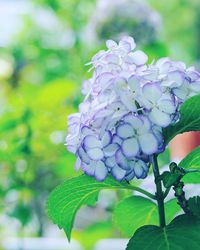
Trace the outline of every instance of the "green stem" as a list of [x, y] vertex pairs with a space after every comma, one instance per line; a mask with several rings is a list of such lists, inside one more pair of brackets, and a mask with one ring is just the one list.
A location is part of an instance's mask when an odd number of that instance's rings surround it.
[[165, 227], [166, 225], [165, 217], [164, 200], [164, 195], [162, 189], [162, 184], [158, 177], [160, 176], [157, 160], [157, 156], [155, 155], [154, 154], [151, 158], [152, 165], [153, 167], [153, 171], [155, 179], [156, 189], [156, 198], [158, 206], [159, 217], [160, 227]]
[[135, 191], [139, 192], [147, 196], [152, 199], [156, 200], [156, 196], [151, 193], [149, 193], [149, 192], [144, 190], [144, 189], [130, 185], [130, 189], [131, 189]]
[[169, 193], [171, 189], [171, 187], [167, 188], [166, 189], [164, 193], [163, 196], [164, 200], [165, 199]]

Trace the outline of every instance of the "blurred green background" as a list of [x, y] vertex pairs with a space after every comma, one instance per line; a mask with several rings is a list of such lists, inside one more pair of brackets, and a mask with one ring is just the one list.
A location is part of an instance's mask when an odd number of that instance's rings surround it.
[[[51, 236], [64, 238], [64, 234], [49, 222], [45, 214], [45, 201], [50, 191], [64, 179], [77, 175], [73, 168], [75, 157], [66, 151], [64, 144], [67, 131], [67, 115], [76, 111], [81, 100], [81, 82], [91, 75], [85, 65], [98, 50], [104, 48], [106, 39], [114, 39], [119, 40], [122, 35], [131, 35], [136, 40], [138, 47], [144, 50], [149, 56], [149, 63], [160, 57], [168, 56], [175, 60], [185, 61], [189, 65], [195, 65], [199, 69], [200, 49], [200, 0], [170, 0], [166, 1], [154, 0], [145, 1], [125, 0], [108, 1], [102, 0], [0, 0], [0, 249], [12, 249], [6, 247], [4, 241], [6, 237], [51, 237]], [[113, 237], [123, 237], [112, 224], [111, 213], [116, 201], [127, 194], [123, 192], [115, 194], [108, 192], [101, 198], [95, 208], [85, 208], [81, 211], [75, 224], [75, 230], [73, 236], [87, 250], [92, 249], [98, 239]], [[166, 163], [169, 156], [162, 157], [162, 164]], [[14, 249], [24, 249], [22, 244], [20, 248]]]

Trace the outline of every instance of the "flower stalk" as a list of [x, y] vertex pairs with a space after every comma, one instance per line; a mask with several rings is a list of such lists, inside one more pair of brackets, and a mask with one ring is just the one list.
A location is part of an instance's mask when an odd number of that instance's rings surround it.
[[158, 206], [159, 218], [159, 223], [162, 228], [166, 226], [165, 214], [164, 201], [164, 194], [162, 190], [162, 185], [160, 177], [160, 174], [158, 166], [157, 157], [158, 156], [154, 155], [151, 158], [152, 165], [153, 167], [153, 171], [155, 179], [156, 189], [156, 198]]

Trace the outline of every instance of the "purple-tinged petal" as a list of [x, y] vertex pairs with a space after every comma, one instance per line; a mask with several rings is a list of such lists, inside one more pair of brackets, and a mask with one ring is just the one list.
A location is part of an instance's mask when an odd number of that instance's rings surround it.
[[182, 100], [186, 100], [186, 99], [189, 94], [189, 88], [188, 88], [185, 86], [181, 86], [181, 88], [174, 88], [173, 91], [174, 95], [178, 97], [178, 98]]
[[158, 148], [158, 143], [157, 139], [153, 134], [149, 133], [141, 135], [140, 135], [138, 139], [139, 139], [140, 147], [143, 152], [144, 153], [148, 155], [150, 155], [156, 152]]
[[82, 113], [88, 113], [91, 107], [91, 103], [88, 101], [86, 101], [80, 104], [79, 105], [79, 112]]
[[122, 181], [124, 178], [126, 174], [126, 170], [121, 169], [121, 168], [116, 165], [117, 166], [115, 166], [111, 169], [111, 173], [116, 180], [118, 181]]
[[177, 86], [181, 86], [183, 83], [185, 77], [183, 73], [177, 70], [173, 71], [172, 71], [168, 73], [168, 79], [166, 84], [168, 83], [167, 87], [168, 86], [177, 87]]
[[159, 110], [160, 110], [168, 114], [172, 114], [176, 111], [176, 107], [174, 102], [171, 100], [163, 99], [165, 100], [159, 100], [158, 104]]
[[147, 62], [148, 58], [148, 57], [143, 51], [139, 50], [136, 51], [132, 53], [131, 54], [132, 59], [134, 64], [139, 65], [137, 66], [145, 64]]
[[129, 36], [124, 36], [121, 40], [121, 42], [125, 42], [130, 44], [131, 50], [133, 50], [136, 46], [135, 42], [133, 38]]
[[112, 139], [112, 143], [116, 143], [120, 145], [121, 145], [122, 141], [123, 141], [120, 137], [115, 134], [114, 134]]
[[107, 146], [111, 143], [112, 139], [112, 133], [109, 131], [105, 131], [105, 132], [101, 140], [102, 146], [102, 147], [106, 147]]
[[132, 114], [128, 114], [123, 117], [124, 122], [129, 124], [135, 129], [137, 129], [141, 127], [142, 125], [143, 127], [143, 121], [138, 117]]
[[133, 75], [129, 77], [128, 81], [128, 85], [133, 92], [135, 92], [139, 90], [140, 86], [140, 78], [138, 76], [134, 75]]
[[75, 153], [77, 148], [77, 146], [79, 143], [79, 136], [75, 134], [75, 135], [68, 134], [66, 138], [66, 142], [65, 145], [66, 145], [68, 150], [73, 153]]
[[142, 178], [144, 170], [142, 166], [140, 161], [136, 161], [138, 162], [135, 162], [134, 169], [135, 176], [139, 179], [140, 178]]
[[103, 161], [98, 161], [96, 164], [95, 171], [95, 175], [94, 173], [96, 180], [101, 181], [105, 180], [106, 176], [107, 178], [108, 170]]
[[127, 139], [123, 141], [121, 149], [124, 155], [129, 158], [136, 156], [139, 152], [139, 146], [137, 140], [134, 138], [129, 138], [131, 139]]
[[82, 93], [83, 95], [87, 95], [90, 91], [92, 87], [92, 83], [91, 80], [84, 80], [82, 84]]
[[82, 147], [79, 147], [79, 150], [78, 148], [77, 153], [82, 162], [86, 163], [87, 164], [91, 163], [90, 162], [90, 160], [87, 154]]
[[95, 136], [91, 135], [87, 135], [84, 139], [83, 142], [84, 148], [90, 149], [91, 148], [101, 148], [101, 143]]
[[171, 62], [167, 61], [169, 62], [165, 61], [167, 62], [163, 63], [162, 67], [160, 68], [160, 72], [161, 74], [165, 74], [168, 73], [171, 67]]
[[105, 56], [106, 52], [105, 50], [100, 50], [97, 54], [93, 56], [91, 61], [95, 67], [96, 62], [98, 62], [101, 58]]
[[99, 148], [94, 148], [87, 150], [87, 153], [89, 157], [89, 158], [95, 161], [101, 160], [104, 156], [103, 151]]
[[89, 135], [93, 135], [94, 133], [94, 132], [91, 128], [87, 126], [83, 126], [81, 129], [81, 134], [85, 136]]
[[115, 166], [116, 165], [116, 161], [115, 156], [110, 157], [106, 158], [105, 163], [107, 167], [111, 168]]
[[135, 174], [133, 170], [127, 175], [126, 175], [125, 179], [128, 181], [132, 180], [135, 176]]
[[76, 153], [77, 147], [76, 147], [72, 145], [67, 145], [67, 150], [72, 153]]
[[94, 118], [95, 119], [100, 118], [104, 118], [104, 117], [112, 115], [113, 111], [111, 110], [109, 110], [105, 108], [104, 109], [98, 110], [98, 114], [97, 112]]
[[76, 123], [79, 124], [81, 115], [80, 113], [75, 113], [68, 116], [68, 124], [72, 124]]
[[100, 128], [102, 125], [104, 121], [104, 118], [96, 118], [98, 119], [94, 119], [91, 124], [93, 128]]
[[143, 115], [140, 115], [140, 118], [143, 122], [143, 124], [139, 129], [140, 132], [149, 131], [150, 130], [152, 125], [149, 119], [147, 119], [149, 118]]
[[105, 85], [113, 79], [113, 77], [114, 77], [112, 73], [106, 72], [104, 73], [102, 73], [97, 79], [98, 85], [103, 86]]
[[148, 83], [144, 85], [142, 91], [145, 98], [155, 104], [160, 99], [162, 95], [162, 91], [159, 85], [154, 83]]
[[118, 64], [119, 62], [119, 58], [116, 54], [110, 53], [109, 54], [105, 56], [104, 61], [106, 61], [108, 63], [114, 64]]
[[171, 120], [170, 115], [166, 113], [163, 112], [157, 108], [154, 108], [149, 114], [149, 119], [154, 123], [159, 126], [163, 127], [167, 127], [170, 124]]
[[107, 40], [106, 42], [106, 46], [107, 48], [112, 50], [113, 49], [117, 47], [117, 43], [115, 41], [111, 40]]
[[200, 93], [200, 81], [197, 81], [190, 84], [190, 89], [193, 91], [198, 93], [199, 91]]
[[121, 149], [118, 149], [115, 155], [115, 157], [116, 161], [119, 166], [120, 167], [125, 170], [130, 170], [130, 168], [128, 162], [126, 158], [122, 152]]
[[95, 170], [95, 166], [89, 165], [86, 164], [82, 162], [81, 165], [82, 170], [88, 175], [90, 176], [94, 176]]
[[109, 157], [114, 156], [119, 147], [119, 145], [117, 144], [109, 144], [108, 146], [103, 149], [103, 150], [105, 157]]
[[190, 70], [187, 71], [187, 76], [190, 77], [191, 81], [195, 81], [200, 79], [200, 73], [196, 71]]
[[128, 53], [131, 51], [131, 44], [129, 42], [121, 40], [119, 43], [119, 46]]
[[135, 103], [135, 99], [133, 95], [127, 90], [121, 90], [119, 93], [120, 99], [123, 104], [128, 110], [133, 112], [137, 111], [137, 107]]
[[119, 137], [124, 138], [132, 137], [134, 134], [134, 133], [133, 129], [131, 125], [127, 123], [126, 123], [119, 125], [117, 128], [116, 132]]
[[76, 159], [75, 166], [75, 170], [78, 171], [81, 167], [81, 161], [79, 157]]

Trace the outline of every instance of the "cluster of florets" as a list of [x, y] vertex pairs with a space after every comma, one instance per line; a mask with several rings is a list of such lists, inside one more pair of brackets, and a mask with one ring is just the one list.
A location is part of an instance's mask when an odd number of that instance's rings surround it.
[[76, 168], [81, 168], [87, 175], [94, 176], [97, 180], [101, 181], [105, 179], [109, 172], [116, 179], [120, 181], [124, 179], [128, 181], [135, 177], [139, 179], [147, 176], [150, 163], [150, 156], [164, 151], [166, 145], [163, 138], [162, 129], [178, 121], [179, 117], [179, 110], [182, 103], [187, 99], [200, 91], [200, 74], [193, 68], [186, 68], [184, 63], [171, 61], [166, 57], [150, 65], [146, 65], [148, 58], [146, 54], [139, 50], [133, 51], [135, 48], [135, 43], [132, 37], [124, 37], [118, 44], [112, 40], [108, 40], [106, 44], [108, 49], [99, 52], [92, 59], [91, 64], [94, 71], [92, 78], [83, 82], [83, 87], [82, 91], [85, 96], [85, 100], [79, 105], [79, 113], [73, 114], [69, 116], [68, 131], [69, 133], [66, 140], [66, 144], [69, 150], [77, 155]]

